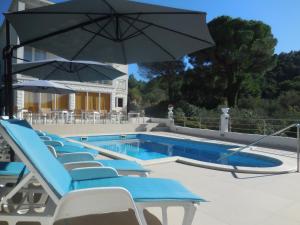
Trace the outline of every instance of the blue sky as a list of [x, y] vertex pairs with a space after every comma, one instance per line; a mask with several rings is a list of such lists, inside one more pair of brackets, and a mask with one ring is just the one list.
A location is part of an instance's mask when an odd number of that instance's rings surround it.
[[[217, 16], [226, 15], [234, 17], [240, 17], [244, 19], [251, 19], [260, 20], [270, 25], [274, 35], [278, 40], [278, 44], [276, 48], [276, 53], [284, 52], [288, 52], [292, 50], [300, 50], [300, 0], [138, 0], [141, 2], [157, 4], [181, 8], [204, 11], [207, 12], [207, 20], [209, 21]], [[12, 0], [0, 0], [0, 13], [5, 12], [9, 3]], [[130, 65], [130, 73], [134, 73], [138, 79], [139, 77], [137, 67], [134, 65]], [[54, 2], [60, 2], [64, 0], [54, 0]], [[4, 18], [0, 18], [0, 21]]]

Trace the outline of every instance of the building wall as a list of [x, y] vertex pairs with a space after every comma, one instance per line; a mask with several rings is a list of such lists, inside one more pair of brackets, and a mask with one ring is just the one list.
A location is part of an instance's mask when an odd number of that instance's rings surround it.
[[[126, 111], [127, 109], [128, 80], [128, 66], [126, 65], [111, 64], [113, 67], [127, 74], [110, 82], [100, 84], [94, 83], [81, 83], [75, 82], [59, 81], [58, 83], [66, 84], [72, 88], [76, 91], [81, 92], [107, 93], [111, 95], [110, 105], [112, 106], [110, 110], [121, 111]], [[52, 4], [50, 1], [42, 0], [13, 0], [11, 5], [9, 11], [14, 11], [27, 9]], [[32, 60], [38, 60], [41, 54], [37, 55], [38, 51], [27, 47], [25, 48], [19, 48], [16, 53], [17, 57], [22, 58], [28, 57]], [[15, 101], [16, 109], [20, 110], [24, 108], [24, 91], [15, 91]], [[69, 98], [69, 110], [75, 110], [75, 95], [70, 93]], [[33, 79], [19, 74], [14, 78], [18, 81], [23, 81]], [[11, 36], [14, 44], [18, 43], [19, 41], [15, 32], [12, 30]], [[116, 98], [123, 98], [123, 107], [116, 107]], [[42, 59], [56, 58], [57, 57], [49, 53], [44, 53]], [[5, 35], [5, 30], [3, 26], [0, 31], [1, 32], [0, 37], [1, 43], [4, 39]], [[16, 60], [15, 62], [21, 63], [23, 60]]]

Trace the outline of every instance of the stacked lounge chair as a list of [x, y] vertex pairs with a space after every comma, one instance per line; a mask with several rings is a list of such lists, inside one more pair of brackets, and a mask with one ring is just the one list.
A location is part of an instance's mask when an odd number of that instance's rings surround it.
[[33, 210], [23, 214], [18, 213], [18, 211], [0, 212], [0, 221], [5, 221], [12, 225], [18, 222], [25, 221], [39, 222], [43, 224], [53, 224], [55, 221], [65, 219], [87, 215], [126, 211], [130, 209], [134, 210], [137, 220], [140, 225], [147, 225], [144, 215], [144, 209], [148, 207], [158, 207], [162, 209], [163, 225], [167, 224], [167, 208], [175, 206], [184, 207], [184, 212], [183, 225], [191, 225], [196, 209], [196, 205], [203, 201], [200, 197], [196, 196], [179, 183], [173, 180], [165, 179], [120, 176], [115, 169], [107, 167], [97, 167], [79, 168], [67, 171], [61, 163], [50, 152], [47, 147], [27, 122], [18, 120], [2, 120], [0, 123], [0, 133], [14, 150], [16, 154], [28, 168], [28, 172], [21, 177], [19, 177], [19, 181], [13, 189], [1, 196], [0, 206], [7, 204], [9, 200], [17, 193], [22, 192], [23, 188], [33, 179], [39, 183], [41, 188], [50, 196], [45, 206], [45, 211], [39, 213]]

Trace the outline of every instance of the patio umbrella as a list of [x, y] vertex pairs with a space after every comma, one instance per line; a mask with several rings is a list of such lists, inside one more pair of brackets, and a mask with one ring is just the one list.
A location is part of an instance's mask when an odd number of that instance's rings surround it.
[[[213, 46], [214, 44], [207, 27], [205, 13], [159, 6], [124, 0], [74, 0], [43, 7], [5, 14], [6, 22], [6, 46], [3, 52], [5, 63], [5, 75], [6, 93], [9, 98], [7, 104], [7, 112], [12, 118], [13, 112], [12, 83], [12, 61], [13, 51], [23, 46], [27, 45], [56, 54], [61, 57], [71, 60], [86, 60], [127, 64], [133, 63], [167, 61], [175, 60], [189, 53]], [[11, 45], [10, 38], [10, 24], [15, 28], [21, 42], [16, 45]]]
[[206, 15], [205, 13], [147, 4], [132, 1], [122, 0], [75, 0], [33, 9], [5, 14], [6, 19], [10, 22], [17, 32], [21, 41], [21, 45], [29, 45], [55, 54], [61, 57], [71, 60], [87, 60], [125, 64], [144, 62], [171, 61], [179, 58], [186, 54], [209, 47], [214, 45], [206, 24]]
[[37, 78], [41, 80], [62, 80], [69, 81], [88, 82], [92, 82], [104, 80], [113, 80], [126, 74], [116, 69], [109, 65], [101, 63], [96, 62], [84, 61], [70, 61], [62, 59], [49, 59], [51, 60], [46, 60], [13, 64], [13, 74], [21, 74], [31, 76]]
[[69, 87], [65, 86], [66, 85], [56, 83], [51, 81], [43, 80], [34, 80], [30, 81], [25, 81], [21, 83], [19, 83], [13, 84], [13, 88], [17, 90], [21, 90], [33, 92], [44, 93], [63, 94], [67, 94], [74, 93], [75, 91]]

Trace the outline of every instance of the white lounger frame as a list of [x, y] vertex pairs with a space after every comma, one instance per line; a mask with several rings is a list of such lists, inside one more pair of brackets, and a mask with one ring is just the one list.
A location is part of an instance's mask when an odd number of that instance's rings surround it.
[[[5, 196], [3, 196], [0, 202], [0, 207], [4, 204], [17, 193], [19, 192], [33, 179], [38, 181], [43, 189], [49, 196], [46, 206], [46, 210], [42, 213], [31, 211], [23, 215], [16, 212], [6, 213], [0, 210], [0, 221], [5, 221], [10, 225], [14, 225], [18, 222], [39, 222], [43, 225], [53, 225], [55, 221], [82, 216], [127, 211], [131, 208], [134, 212], [139, 225], [147, 225], [147, 222], [144, 216], [144, 210], [149, 207], [158, 207], [162, 209], [162, 225], [169, 225], [168, 222], [167, 207], [184, 207], [184, 216], [182, 225], [191, 225], [198, 205], [192, 202], [175, 201], [139, 202], [134, 202], [134, 201], [130, 193], [125, 189], [120, 187], [102, 188], [94, 188], [72, 191], [61, 198], [55, 193], [44, 179], [34, 167], [20, 149], [18, 145], [14, 142], [4, 129], [0, 125], [0, 133], [5, 139], [19, 157], [21, 161], [25, 163], [30, 172]], [[98, 204], [102, 202], [105, 204]]]
[[[94, 166], [97, 167], [106, 167], [101, 162], [95, 161], [87, 161], [87, 162], [83, 161], [81, 162], [74, 162], [66, 163], [64, 164], [65, 168], [69, 170], [77, 168], [90, 167]], [[119, 175], [128, 176], [134, 176], [147, 177], [149, 176], [149, 172], [145, 171], [124, 170], [117, 170], [117, 171]], [[50, 143], [46, 143], [48, 144], [47, 146], [48, 148], [55, 157], [67, 155], [78, 154], [78, 155], [83, 154], [85, 155], [88, 154], [94, 159], [97, 160], [92, 154], [88, 152], [68, 153], [62, 153], [58, 154], [54, 146], [53, 147]]]

